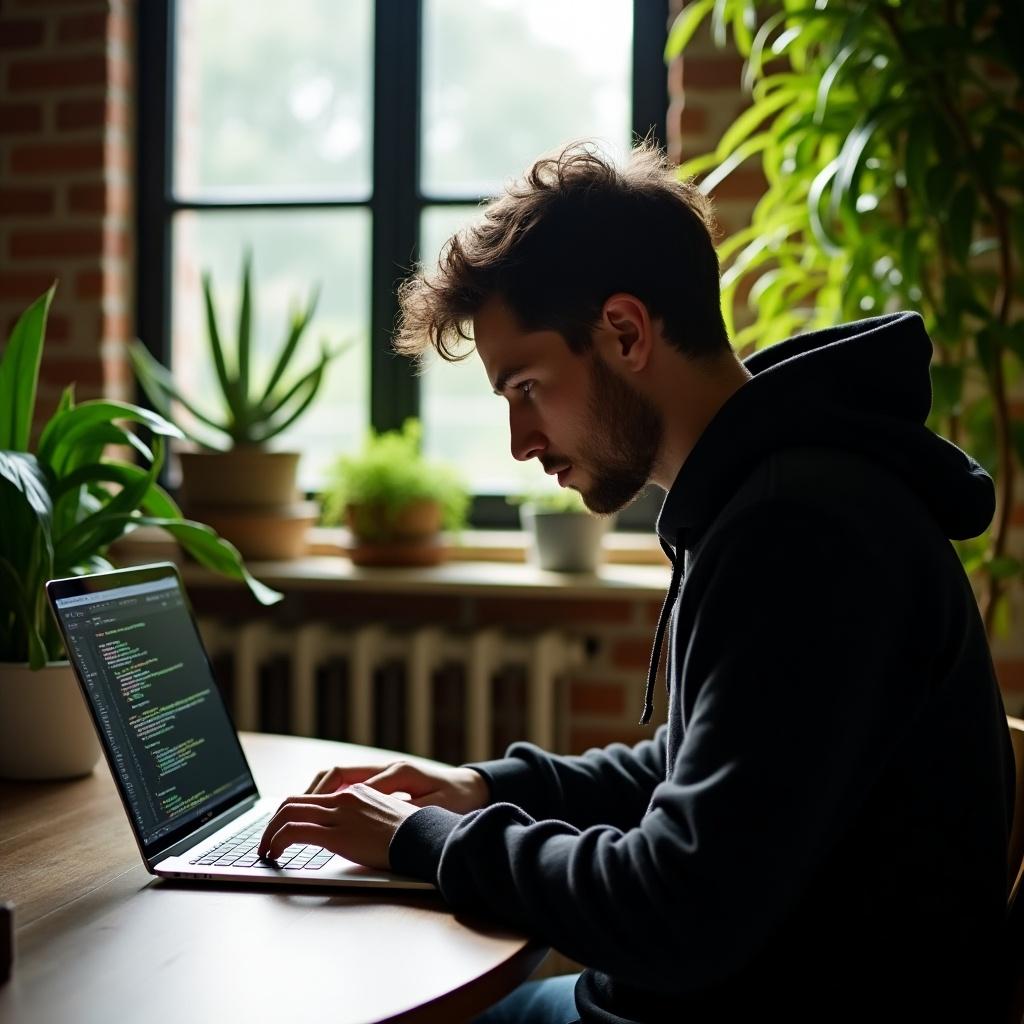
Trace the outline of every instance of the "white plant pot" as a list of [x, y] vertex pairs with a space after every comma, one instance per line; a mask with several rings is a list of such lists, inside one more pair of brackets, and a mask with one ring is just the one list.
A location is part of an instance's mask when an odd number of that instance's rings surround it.
[[602, 540], [614, 519], [595, 516], [586, 512], [564, 512], [542, 511], [527, 505], [521, 508], [522, 523], [529, 531], [531, 539], [528, 555], [529, 562], [545, 570], [563, 572], [594, 573], [601, 562], [603, 549]]
[[102, 755], [92, 720], [70, 664], [64, 661], [50, 663], [38, 671], [31, 671], [27, 664], [0, 663], [0, 778], [26, 780], [49, 780], [79, 777], [91, 773]]

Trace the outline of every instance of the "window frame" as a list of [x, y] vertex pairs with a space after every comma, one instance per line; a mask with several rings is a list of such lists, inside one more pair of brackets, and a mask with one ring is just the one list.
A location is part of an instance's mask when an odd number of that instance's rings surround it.
[[[172, 220], [182, 210], [334, 209], [363, 208], [371, 214], [370, 386], [369, 423], [377, 430], [393, 429], [420, 412], [418, 380], [413, 363], [391, 351], [391, 338], [398, 310], [396, 286], [418, 259], [420, 218], [424, 208], [478, 203], [485, 197], [470, 195], [436, 197], [420, 190], [420, 115], [422, 104], [423, 0], [375, 0], [373, 20], [372, 170], [370, 197], [363, 199], [340, 196], [294, 200], [183, 200], [173, 193], [173, 155], [176, 0], [148, 0], [137, 7], [137, 252], [136, 321], [140, 337], [156, 358], [169, 365], [171, 325]], [[634, 137], [652, 135], [662, 145], [668, 105], [667, 79], [662, 56], [668, 34], [669, 0], [633, 0], [631, 128]], [[508, 529], [516, 524], [518, 512], [499, 495], [474, 495], [470, 518], [472, 527]], [[649, 530], [659, 503], [650, 492], [619, 515], [618, 528]]]

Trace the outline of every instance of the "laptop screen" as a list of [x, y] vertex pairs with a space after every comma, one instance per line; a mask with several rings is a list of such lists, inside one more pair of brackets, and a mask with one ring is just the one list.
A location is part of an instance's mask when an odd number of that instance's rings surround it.
[[171, 567], [129, 570], [50, 583], [48, 589], [65, 637], [69, 657], [76, 667], [144, 850], [173, 843], [255, 790], [255, 784], [225, 706], [176, 573]]

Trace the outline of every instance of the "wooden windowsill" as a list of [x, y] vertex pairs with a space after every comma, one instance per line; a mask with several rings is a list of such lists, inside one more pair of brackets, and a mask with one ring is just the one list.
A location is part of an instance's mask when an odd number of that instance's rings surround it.
[[[314, 530], [308, 555], [294, 560], [269, 562], [247, 561], [247, 569], [261, 581], [280, 590], [346, 590], [419, 594], [463, 594], [467, 596], [509, 596], [662, 598], [669, 579], [669, 566], [655, 539], [629, 535], [606, 538], [606, 561], [595, 574], [554, 573], [541, 570], [525, 562], [525, 537], [520, 533], [465, 532], [449, 550], [449, 560], [440, 566], [425, 568], [363, 568], [355, 566], [345, 554], [344, 530]], [[137, 564], [170, 559], [178, 563], [188, 587], [242, 586], [181, 557], [180, 549], [160, 531], [140, 529], [118, 544], [115, 554], [118, 565]], [[632, 551], [651, 562], [646, 563], [621, 560]], [[640, 542], [646, 540], [654, 544], [646, 551]], [[651, 558], [656, 549], [658, 562]]]

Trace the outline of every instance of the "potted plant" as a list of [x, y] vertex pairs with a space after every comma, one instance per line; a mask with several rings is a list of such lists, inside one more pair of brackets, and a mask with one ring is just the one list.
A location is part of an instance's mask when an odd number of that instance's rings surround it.
[[[214, 526], [249, 558], [291, 558], [304, 553], [306, 531], [317, 519], [316, 503], [299, 500], [296, 478], [300, 452], [269, 450], [269, 441], [296, 422], [314, 402], [329, 364], [343, 349], [322, 342], [318, 359], [301, 372], [290, 372], [302, 337], [312, 318], [319, 295], [314, 291], [305, 308], [293, 312], [286, 335], [268, 376], [258, 387], [251, 379], [252, 335], [252, 259], [248, 250], [243, 259], [240, 309], [234, 352], [228, 352], [222, 340], [209, 272], [202, 279], [209, 347], [224, 408], [219, 416], [185, 396], [171, 374], [138, 340], [129, 348], [138, 381], [155, 409], [177, 426], [199, 449], [179, 452], [182, 470], [181, 499], [187, 512]], [[176, 401], [195, 423], [188, 425], [172, 413]]]
[[[1024, 323], [1013, 301], [1024, 293], [1024, 115], [1018, 106], [1024, 85], [1020, 5], [985, 1], [945, 4], [847, 0], [826, 4], [811, 0], [692, 0], [673, 24], [665, 54], [670, 59], [683, 53], [701, 22], [711, 14], [714, 42], [725, 47], [730, 28], [743, 62], [743, 85], [754, 101], [723, 134], [715, 151], [682, 163], [679, 176], [703, 175], [698, 186], [708, 193], [750, 157], [760, 161], [769, 186], [754, 210], [751, 224], [719, 244], [725, 325], [741, 353], [769, 345], [793, 333], [897, 309], [919, 310], [934, 343], [932, 426], [977, 457], [996, 480], [998, 500], [994, 523], [983, 537], [956, 544], [966, 568], [977, 575], [988, 630], [1002, 633], [1009, 621], [1008, 585], [1024, 576], [1023, 552], [1011, 549], [1010, 529], [1016, 479], [1024, 459], [1024, 419], [1008, 398], [1024, 362]], [[742, 283], [748, 284], [753, 323], [734, 334], [735, 308]]]
[[[106, 557], [109, 544], [141, 525], [158, 526], [173, 536], [201, 563], [222, 574], [245, 581], [260, 603], [271, 604], [282, 597], [251, 577], [235, 549], [207, 526], [183, 519], [179, 508], [156, 481], [164, 458], [164, 438], [181, 436], [177, 428], [162, 416], [126, 403], [102, 399], [76, 403], [72, 385], [66, 388], [53, 415], [44, 426], [34, 451], [29, 446], [45, 328], [55, 284], [18, 318], [0, 361], [0, 708], [0, 777], [61, 778], [91, 772], [101, 751], [45, 599], [46, 580], [112, 568]], [[139, 463], [104, 456], [109, 444], [132, 449]], [[148, 445], [134, 432], [140, 424], [153, 436]]]
[[546, 490], [518, 499], [522, 526], [530, 533], [528, 560], [541, 569], [560, 572], [594, 573], [601, 562], [603, 537], [615, 518], [595, 515], [588, 510], [578, 492], [570, 488], [554, 491]]
[[465, 487], [451, 467], [422, 456], [420, 423], [414, 419], [406, 420], [401, 430], [380, 433], [370, 430], [360, 453], [341, 456], [332, 467], [323, 497], [325, 524], [346, 522], [352, 536], [350, 557], [356, 565], [431, 565], [440, 563], [446, 554], [441, 538], [441, 530], [457, 531], [464, 524], [469, 500]]

